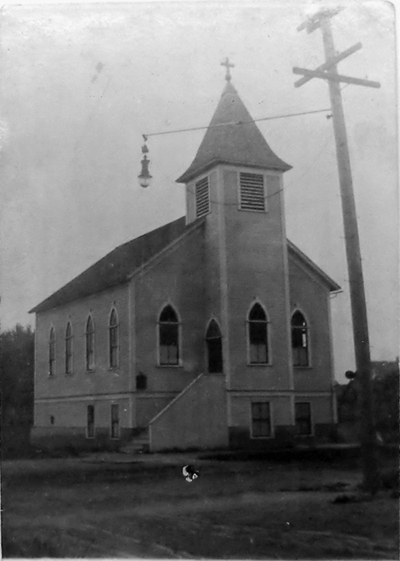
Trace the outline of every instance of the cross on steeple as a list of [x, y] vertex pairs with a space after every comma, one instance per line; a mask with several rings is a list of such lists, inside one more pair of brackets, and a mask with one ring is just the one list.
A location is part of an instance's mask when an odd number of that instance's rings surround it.
[[225, 61], [222, 62], [221, 65], [226, 67], [226, 74], [225, 79], [228, 81], [232, 80], [231, 79], [230, 68], [233, 68], [235, 65], [229, 62], [229, 58], [227, 56], [225, 60]]

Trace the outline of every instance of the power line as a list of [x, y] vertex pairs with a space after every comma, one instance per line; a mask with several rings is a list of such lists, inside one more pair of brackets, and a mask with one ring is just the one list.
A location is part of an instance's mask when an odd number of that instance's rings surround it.
[[[320, 150], [314, 158], [312, 162], [306, 169], [297, 179], [290, 182], [281, 189], [279, 189], [273, 193], [264, 197], [264, 200], [267, 200], [283, 191], [287, 191], [288, 188], [295, 183], [297, 183], [312, 169], [327, 147], [330, 140], [330, 135], [328, 135]], [[225, 206], [236, 206], [238, 202], [230, 203], [224, 203], [216, 200], [210, 199], [210, 203]], [[195, 190], [193, 189], [188, 189], [191, 194], [195, 194]]]
[[143, 134], [145, 140], [151, 136], [156, 136], [170, 134], [193, 131], [200, 130], [208, 130], [208, 129], [226, 126], [235, 126], [248, 124], [260, 121], [274, 120], [291, 117], [320, 113], [324, 112], [331, 111], [331, 108], [327, 108], [323, 109], [315, 110], [310, 111], [279, 115], [254, 119], [246, 121], [235, 121], [213, 125], [207, 126], [195, 127], [184, 129], [178, 129], [170, 131], [156, 132], [155, 133]]
[[293, 73], [305, 75], [295, 86], [301, 85], [313, 78], [321, 78], [328, 81], [338, 165], [346, 248], [353, 329], [354, 346], [357, 372], [360, 390], [361, 449], [362, 451], [363, 481], [364, 488], [374, 495], [379, 487], [379, 475], [376, 444], [376, 431], [374, 423], [371, 383], [371, 365], [366, 304], [356, 210], [346, 129], [340, 84], [344, 82], [372, 87], [380, 87], [380, 83], [342, 75], [338, 73], [336, 64], [360, 48], [358, 44], [338, 54], [335, 48], [330, 19], [340, 11], [323, 9], [301, 25], [298, 29], [307, 29], [309, 34], [318, 28], [321, 28], [326, 63], [314, 70], [294, 68]]
[[[320, 150], [318, 152], [311, 163], [295, 181], [294, 179], [286, 185], [281, 189], [279, 189], [273, 193], [264, 197], [264, 201], [278, 194], [283, 191], [285, 191], [295, 183], [299, 183], [300, 180], [312, 169], [319, 159], [324, 151], [325, 151], [330, 140], [330, 135], [328, 135]], [[230, 203], [224, 203], [210, 198], [210, 203], [219, 205], [224, 206], [236, 206], [238, 202]], [[165, 178], [172, 182], [174, 181], [172, 178], [165, 174], [163, 174]], [[193, 195], [195, 194], [195, 190], [192, 188], [187, 190]]]

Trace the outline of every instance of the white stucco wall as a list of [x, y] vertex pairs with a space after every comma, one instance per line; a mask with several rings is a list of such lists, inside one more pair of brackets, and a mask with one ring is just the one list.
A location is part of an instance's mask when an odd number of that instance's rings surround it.
[[204, 374], [199, 377], [166, 409], [150, 423], [150, 448], [152, 452], [176, 448], [209, 448], [226, 447], [228, 443], [228, 432], [226, 420], [226, 406], [225, 383], [223, 376], [219, 375]]

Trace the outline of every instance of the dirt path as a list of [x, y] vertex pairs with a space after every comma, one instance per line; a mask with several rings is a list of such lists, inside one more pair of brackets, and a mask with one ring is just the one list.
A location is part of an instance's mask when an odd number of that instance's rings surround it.
[[156, 465], [99, 464], [68, 459], [59, 461], [8, 464], [3, 471], [3, 529], [9, 551], [20, 557], [50, 557], [179, 558], [314, 559], [331, 558], [396, 559], [398, 555], [398, 503], [383, 493], [373, 501], [363, 503], [331, 504], [337, 493], [320, 490], [335, 483], [350, 486], [357, 480], [357, 473], [346, 468], [341, 470], [330, 466], [282, 465], [274, 466], [257, 463], [227, 464], [222, 470], [220, 464], [203, 464], [200, 478], [192, 483], [185, 482], [178, 466]]

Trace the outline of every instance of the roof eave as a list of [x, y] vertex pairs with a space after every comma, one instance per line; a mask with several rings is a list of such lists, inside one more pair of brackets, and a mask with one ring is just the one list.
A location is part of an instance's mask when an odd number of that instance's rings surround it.
[[[81, 298], [85, 298], [94, 294], [98, 294], [104, 291], [129, 282], [138, 271], [142, 269], [161, 255], [174, 244], [178, 243], [204, 222], [204, 218], [202, 217], [186, 227], [182, 234], [175, 239], [169, 244], [153, 255], [149, 257], [146, 261], [137, 266], [129, 273], [122, 277], [116, 282], [111, 283], [100, 290], [92, 290], [82, 294], [80, 296], [73, 298], [66, 297], [64, 301], [56, 305], [51, 304], [54, 297], [68, 286], [68, 283], [30, 310], [28, 313], [38, 313], [59, 308]], [[72, 279], [71, 284], [76, 279]], [[184, 218], [182, 216], [179, 220]], [[148, 234], [144, 234], [143, 237], [147, 235]]]
[[195, 177], [207, 171], [213, 167], [220, 164], [232, 165], [236, 166], [266, 170], [285, 172], [290, 170], [293, 167], [283, 162], [283, 164], [269, 165], [265, 165], [254, 163], [235, 161], [230, 161], [227, 159], [213, 159], [206, 164], [202, 166], [198, 167], [192, 169], [190, 168], [175, 181], [178, 183], [187, 183]]
[[[100, 290], [95, 290], [82, 294], [75, 298], [69, 298], [62, 302], [56, 305], [46, 305], [46, 302], [53, 298], [53, 297], [57, 295], [57, 291], [30, 310], [28, 312], [29, 314], [34, 313], [40, 313], [45, 311], [54, 310], [75, 301], [85, 298], [94, 294], [99, 294], [107, 290], [111, 289], [129, 282], [129, 276], [126, 276], [126, 278], [121, 279], [117, 282], [111, 283], [105, 287]], [[62, 287], [58, 290], [61, 290], [65, 287]]]
[[133, 278], [139, 273], [143, 271], [143, 269], [153, 262], [154, 262], [173, 247], [179, 244], [189, 235], [195, 230], [199, 228], [205, 221], [205, 216], [198, 218], [190, 224], [186, 226], [186, 228], [180, 236], [175, 239], [169, 244], [163, 248], [158, 252], [152, 256], [146, 261], [137, 267], [128, 275], [126, 280], [129, 281]]
[[288, 249], [309, 267], [315, 273], [321, 278], [328, 287], [330, 292], [333, 293], [341, 292], [342, 288], [328, 275], [300, 250], [297, 246], [287, 239]]

